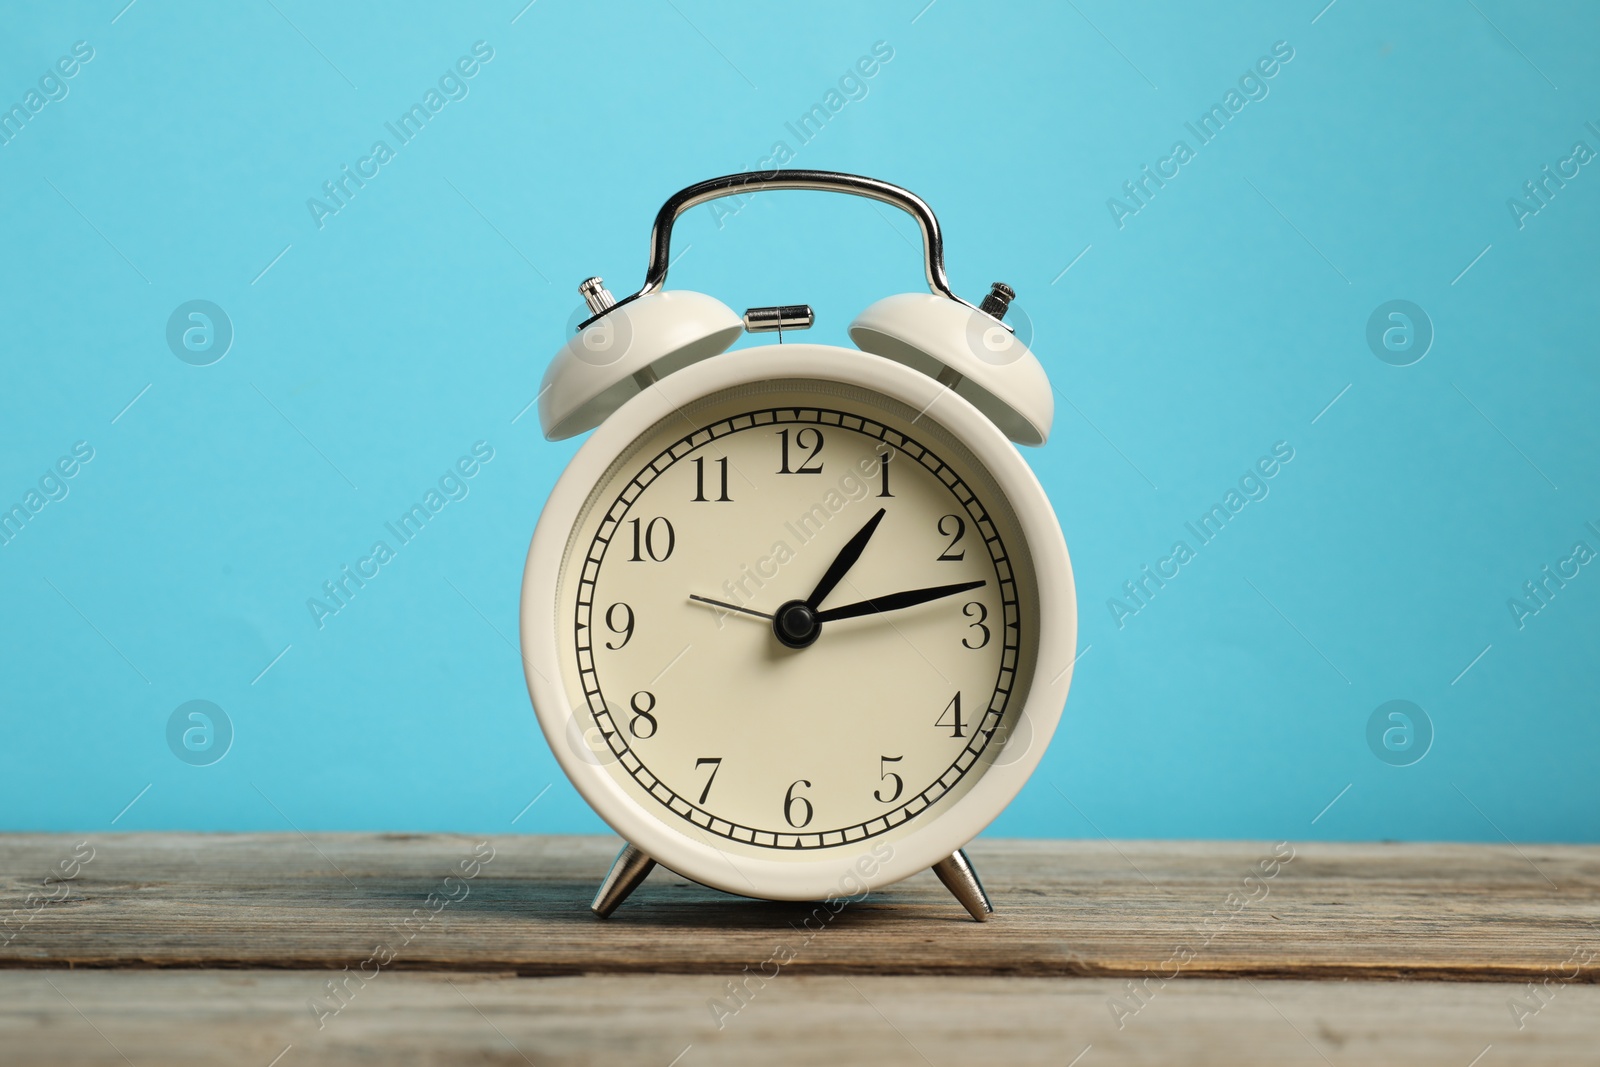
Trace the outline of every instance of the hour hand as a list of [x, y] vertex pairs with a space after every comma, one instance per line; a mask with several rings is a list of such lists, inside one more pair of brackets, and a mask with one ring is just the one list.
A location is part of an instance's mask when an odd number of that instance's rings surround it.
[[885, 515], [885, 509], [880, 508], [856, 534], [847, 542], [827, 569], [818, 584], [804, 603], [814, 611], [833, 590], [863, 553], [868, 542]]
[[816, 619], [817, 624], [907, 608], [986, 585], [985, 579], [951, 584], [889, 594], [817, 612]]

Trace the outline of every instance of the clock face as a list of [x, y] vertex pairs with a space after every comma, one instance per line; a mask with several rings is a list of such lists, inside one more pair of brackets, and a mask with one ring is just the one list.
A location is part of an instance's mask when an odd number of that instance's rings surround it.
[[779, 380], [716, 392], [674, 412], [625, 449], [589, 496], [568, 542], [558, 586], [556, 625], [564, 683], [586, 732], [567, 740], [608, 771], [642, 810], [681, 832], [727, 851], [802, 856], [927, 824], [1024, 742], [1009, 735], [1028, 693], [1037, 652], [1038, 602], [1027, 542], [993, 478], [952, 433], [902, 403], [860, 387], [809, 380]]

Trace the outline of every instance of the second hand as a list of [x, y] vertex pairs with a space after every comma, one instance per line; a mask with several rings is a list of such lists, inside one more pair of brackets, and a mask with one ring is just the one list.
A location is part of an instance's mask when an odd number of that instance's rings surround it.
[[770, 622], [775, 617], [771, 614], [754, 610], [693, 594], [689, 594], [689, 599], [698, 602], [713, 606], [724, 610], [743, 614], [759, 618]]

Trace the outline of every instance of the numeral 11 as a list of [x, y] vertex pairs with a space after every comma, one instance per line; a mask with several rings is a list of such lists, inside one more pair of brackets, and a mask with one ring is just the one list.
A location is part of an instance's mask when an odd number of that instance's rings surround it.
[[[709, 498], [705, 497], [705, 457], [696, 457], [693, 461], [696, 468], [696, 493], [691, 502], [707, 502]], [[728, 458], [723, 457], [714, 461], [720, 466], [720, 493], [715, 502], [731, 502], [731, 498], [728, 494]]]

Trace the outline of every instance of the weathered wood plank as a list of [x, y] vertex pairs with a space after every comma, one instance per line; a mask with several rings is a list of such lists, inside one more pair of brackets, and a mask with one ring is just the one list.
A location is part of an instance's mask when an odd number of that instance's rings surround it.
[[[1152, 972], [1195, 977], [1522, 979], [1575, 970], [1579, 981], [1600, 981], [1600, 846], [1301, 844], [1267, 876], [1276, 848], [1260, 843], [978, 841], [970, 850], [999, 908], [993, 923], [973, 924], [930, 874], [920, 875], [839, 912], [730, 898], [659, 870], [610, 921], [594, 920], [586, 906], [618, 843], [602, 837], [475, 837], [440, 835], [241, 835], [129, 834], [88, 838], [95, 855], [29, 921], [0, 928], [0, 967], [214, 967], [359, 969], [376, 954], [392, 956], [381, 970], [504, 971], [528, 976], [605, 973], [733, 973], [790, 952], [787, 974], [893, 975], [1143, 976]], [[73, 851], [79, 836], [0, 836], [0, 920]], [[427, 895], [461, 894], [428, 919]], [[475, 855], [481, 858], [476, 878], [461, 877]]]
[[715, 1064], [812, 1065], [821, 1063], [891, 1065], [1043, 1064], [1106, 1067], [1117, 1065], [1363, 1065], [1397, 1063], [1449, 1066], [1591, 1063], [1600, 1039], [1600, 986], [1555, 988], [1540, 1012], [1517, 1020], [1507, 1004], [1530, 998], [1523, 987], [1486, 983], [1179, 980], [1146, 994], [1146, 1004], [1119, 1028], [1107, 1004], [1132, 1002], [1123, 982], [1108, 979], [780, 976], [752, 989], [736, 1014], [708, 1006], [727, 995], [726, 980], [704, 975], [543, 978], [385, 973], [350, 992], [342, 1012], [317, 1017], [306, 1004], [323, 991], [328, 972], [269, 971], [0, 972], [0, 1057], [9, 1065], [196, 1063], [289, 1067], [342, 1063], [437, 1065], [599, 1064], [692, 1067]]

